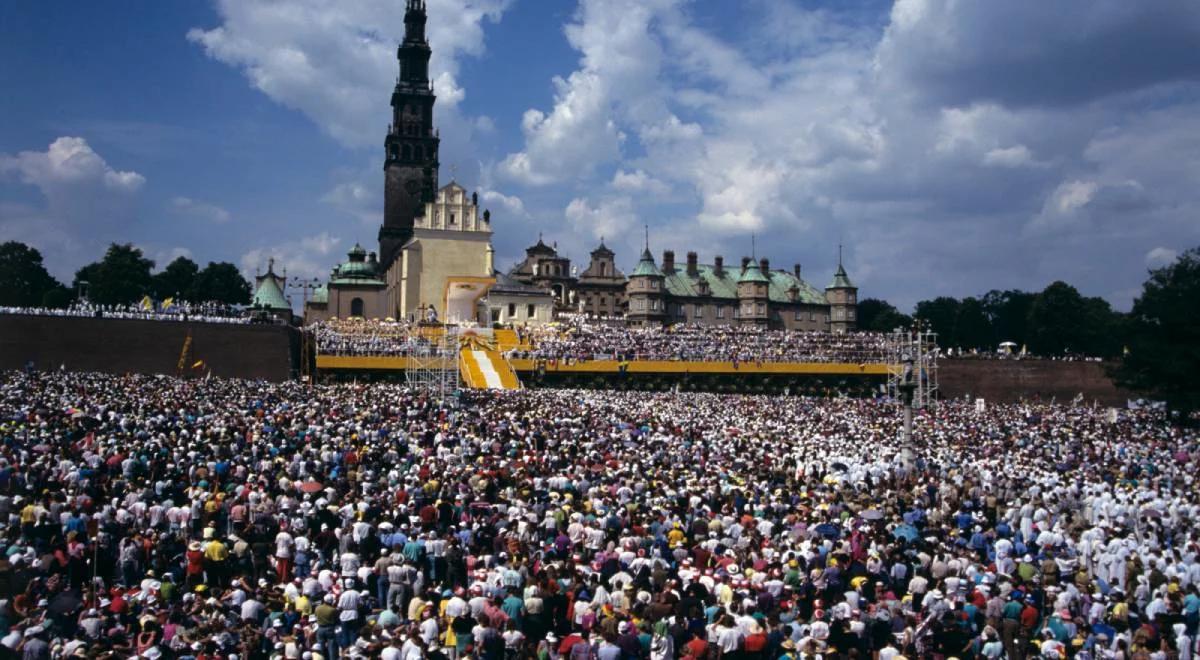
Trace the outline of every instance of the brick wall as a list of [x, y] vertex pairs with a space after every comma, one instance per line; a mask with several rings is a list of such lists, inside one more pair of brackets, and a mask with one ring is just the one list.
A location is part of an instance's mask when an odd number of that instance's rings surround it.
[[1039, 360], [962, 360], [947, 359], [939, 362], [939, 384], [942, 395], [947, 398], [956, 398], [968, 395], [999, 403], [1011, 402], [1038, 397], [1047, 401], [1054, 397], [1058, 402], [1070, 401], [1081, 392], [1088, 403], [1095, 401], [1101, 405], [1122, 406], [1135, 395], [1116, 387], [1106, 373], [1107, 364], [1091, 362], [1070, 362]]
[[0, 315], [0, 369], [19, 369], [31, 360], [38, 369], [55, 369], [64, 364], [68, 370], [116, 373], [176, 373], [179, 357], [189, 330], [192, 335], [191, 356], [187, 369], [196, 360], [203, 360], [215, 376], [281, 381], [292, 377], [299, 355], [299, 333], [294, 328], [270, 325], [242, 325], [64, 317]]

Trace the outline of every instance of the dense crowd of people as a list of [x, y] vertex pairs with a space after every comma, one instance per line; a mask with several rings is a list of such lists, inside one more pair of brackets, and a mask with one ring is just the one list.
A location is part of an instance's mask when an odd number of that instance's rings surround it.
[[415, 326], [406, 322], [390, 320], [383, 321], [360, 318], [338, 319], [334, 318], [306, 325], [305, 330], [312, 333], [319, 354], [330, 355], [403, 357], [428, 349], [429, 343], [412, 330]]
[[555, 390], [466, 392], [441, 402], [392, 384], [319, 386], [89, 374], [9, 372], [0, 377], [0, 649], [7, 657], [284, 658], [536, 658], [540, 660], [881, 658], [1192, 658], [1200, 622], [1197, 436], [1152, 413], [1047, 405], [976, 406], [951, 401], [917, 417], [911, 459], [899, 444], [896, 407], [883, 401]]
[[[667, 327], [632, 327], [624, 324], [573, 317], [550, 324], [518, 329], [522, 344], [527, 347], [512, 350], [509, 357], [547, 360], [582, 361], [601, 359], [754, 362], [815, 362], [878, 363], [887, 361], [888, 340], [886, 335], [866, 332], [844, 334], [791, 330], [776, 330], [752, 326], [717, 326], [683, 323]], [[407, 323], [361, 319], [331, 320], [311, 325], [319, 354], [406, 356], [423, 347]]]
[[865, 332], [839, 334], [827, 332], [775, 329], [757, 326], [680, 323], [669, 326], [636, 327], [578, 319], [564, 324], [542, 326], [528, 330], [533, 350], [518, 352], [518, 356], [539, 359], [580, 361], [618, 357], [622, 359], [753, 362], [821, 362], [875, 363], [887, 361], [887, 335]]
[[197, 303], [184, 301], [176, 301], [165, 307], [160, 304], [142, 305], [144, 304], [106, 305], [83, 302], [77, 302], [62, 308], [36, 307], [0, 307], [0, 314], [12, 314], [69, 317], [104, 318], [168, 321], [182, 321], [236, 324], [252, 323], [252, 319], [239, 307], [218, 302]]

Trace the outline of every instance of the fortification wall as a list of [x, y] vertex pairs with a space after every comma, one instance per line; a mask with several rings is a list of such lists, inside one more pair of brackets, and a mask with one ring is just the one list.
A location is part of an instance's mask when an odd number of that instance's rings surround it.
[[203, 360], [214, 376], [281, 381], [293, 377], [299, 354], [299, 332], [293, 328], [276, 325], [241, 325], [210, 323], [41, 316], [0, 315], [0, 369], [20, 369], [31, 361], [35, 368], [43, 370], [62, 367], [74, 371], [121, 372], [175, 374], [182, 349], [190, 331], [192, 338], [188, 370], [196, 360]]
[[999, 403], [1014, 402], [1024, 399], [1040, 398], [1047, 401], [1053, 398], [1060, 402], [1066, 402], [1081, 394], [1087, 402], [1095, 401], [1101, 405], [1122, 406], [1135, 395], [1117, 387], [1106, 373], [1107, 364], [1092, 362], [1071, 362], [1040, 360], [997, 360], [947, 359], [939, 362], [939, 384], [942, 395], [948, 398], [956, 398], [968, 395]]

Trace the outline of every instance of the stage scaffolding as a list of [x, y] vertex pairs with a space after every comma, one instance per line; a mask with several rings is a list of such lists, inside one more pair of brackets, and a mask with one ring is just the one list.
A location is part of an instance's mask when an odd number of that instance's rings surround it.
[[424, 327], [416, 329], [417, 336], [416, 340], [417, 346], [413, 353], [409, 356], [405, 376], [407, 384], [413, 389], [425, 391], [439, 398], [445, 398], [459, 388], [460, 378], [459, 366], [460, 352], [458, 327], [452, 326]]
[[913, 408], [920, 409], [936, 405], [938, 387], [937, 344], [937, 334], [918, 325], [910, 329], [898, 329], [893, 332], [888, 341], [888, 394], [895, 399], [903, 399], [905, 389], [911, 389]]

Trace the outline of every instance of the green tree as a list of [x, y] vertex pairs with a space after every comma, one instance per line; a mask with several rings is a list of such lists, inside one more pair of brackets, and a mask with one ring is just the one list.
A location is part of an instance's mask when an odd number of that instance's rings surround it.
[[1165, 402], [1173, 410], [1183, 413], [1182, 419], [1190, 421], [1190, 414], [1200, 409], [1200, 312], [1200, 248], [1195, 248], [1182, 254], [1173, 264], [1151, 271], [1141, 294], [1135, 301], [1128, 319], [1128, 353], [1114, 373], [1120, 384]]
[[906, 327], [911, 326], [912, 318], [900, 312], [892, 305], [886, 301], [872, 298], [867, 298], [859, 301], [857, 305], [857, 326], [859, 330], [879, 332], [890, 332], [899, 327]]
[[43, 258], [38, 250], [22, 243], [13, 240], [0, 244], [0, 306], [40, 306], [47, 293], [62, 285], [53, 278], [44, 267]]
[[64, 308], [70, 305], [74, 298], [73, 292], [62, 284], [56, 283], [55, 287], [48, 290], [42, 296], [41, 306], [48, 308]]
[[992, 337], [993, 333], [991, 325], [984, 308], [979, 299], [972, 297], [966, 297], [959, 303], [954, 325], [954, 341], [956, 345], [965, 349], [978, 349], [986, 351], [994, 349]]
[[192, 299], [200, 267], [193, 261], [185, 257], [179, 256], [153, 277], [153, 285], [154, 295], [160, 300], [170, 297], [181, 299]]
[[1057, 356], [1066, 353], [1079, 353], [1090, 356], [1112, 357], [1119, 351], [1122, 319], [1111, 308], [1108, 302], [1100, 298], [1084, 298], [1074, 287], [1057, 280], [1036, 296], [1030, 306], [1028, 317], [1029, 346], [1034, 353], [1047, 356]]
[[944, 348], [950, 348], [960, 345], [956, 342], [955, 333], [955, 327], [959, 312], [960, 302], [952, 297], [941, 296], [932, 300], [917, 302], [915, 317], [928, 324], [929, 328], [938, 334], [938, 345]]
[[91, 301], [102, 304], [124, 304], [136, 302], [146, 295], [152, 293], [152, 279], [151, 272], [155, 262], [144, 257], [142, 251], [131, 244], [120, 244], [112, 243], [101, 260], [85, 266], [77, 271], [72, 287], [78, 289], [81, 282], [87, 282], [88, 297]]
[[981, 301], [993, 331], [992, 342], [997, 345], [1002, 342], [1010, 341], [1020, 345], [1026, 345], [1028, 341], [1028, 332], [1027, 327], [1030, 307], [1037, 294], [1016, 290], [992, 290], [983, 296]]
[[1028, 321], [1030, 349], [1037, 354], [1045, 356], [1059, 356], [1068, 352], [1080, 352], [1084, 350], [1085, 336], [1081, 321], [1085, 313], [1085, 305], [1083, 297], [1074, 287], [1061, 281], [1054, 281], [1036, 296], [1030, 307]]
[[195, 288], [194, 300], [204, 302], [213, 301], [231, 304], [249, 304], [251, 297], [251, 287], [249, 282], [244, 278], [233, 264], [226, 262], [209, 262], [207, 266], [197, 274]]

